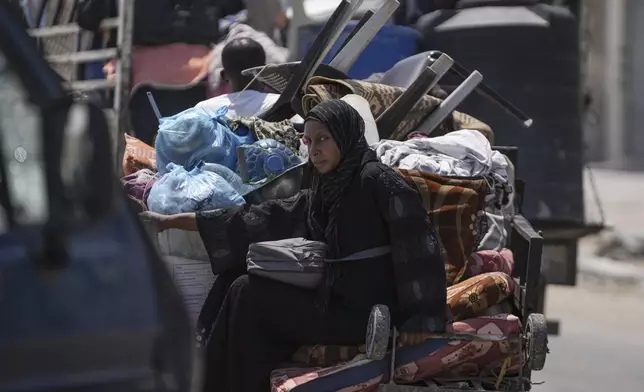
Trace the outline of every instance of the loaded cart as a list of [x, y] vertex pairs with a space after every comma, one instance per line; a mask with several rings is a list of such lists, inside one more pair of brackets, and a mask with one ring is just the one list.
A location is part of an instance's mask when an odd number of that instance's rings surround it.
[[[531, 388], [531, 372], [543, 369], [548, 349], [546, 321], [542, 314], [536, 313], [540, 299], [538, 288], [543, 240], [521, 213], [522, 187], [517, 186], [515, 169], [519, 151], [512, 146], [493, 147], [508, 161], [508, 182], [501, 191], [511, 194], [503, 209], [501, 220], [507, 234], [507, 246], [514, 257], [513, 267], [487, 273], [475, 272], [448, 287], [448, 298], [460, 303], [482, 304], [485, 297], [487, 311], [456, 315], [446, 333], [422, 336], [419, 341], [400, 334], [390, 325], [388, 308], [375, 305], [369, 324], [365, 328], [365, 343], [360, 346], [318, 345], [302, 347], [294, 354], [290, 363], [272, 373], [271, 382], [274, 391], [336, 391], [343, 390], [366, 391], [384, 390], [419, 391], [526, 391]], [[492, 133], [488, 126], [454, 110], [475, 90], [497, 102], [525, 126], [531, 125], [531, 119], [504, 100], [483, 82], [483, 75], [476, 71], [463, 73], [462, 81], [454, 91], [443, 99], [435, 99], [427, 95], [450, 69], [463, 70], [445, 53], [429, 52], [401, 65], [405, 77], [385, 73], [382, 84], [369, 84], [349, 78], [346, 73], [372, 36], [368, 31], [376, 31], [385, 14], [394, 11], [396, 1], [387, 2], [382, 9], [367, 13], [334, 55], [328, 55], [360, 1], [345, 1], [338, 6], [302, 61], [255, 68], [246, 71], [281, 95], [275, 105], [258, 116], [266, 121], [279, 122], [297, 114], [302, 115], [319, 100], [351, 93], [370, 99], [372, 118], [364, 120], [374, 124], [381, 140], [400, 138], [401, 130], [411, 129], [429, 135], [470, 127], [483, 134]], [[459, 205], [458, 199], [471, 190], [486, 194], [494, 191], [500, 184], [488, 184], [475, 177], [437, 177], [412, 170], [397, 169], [405, 180], [415, 184], [427, 202], [428, 212], [443, 219], [445, 210], [463, 208], [466, 212], [471, 206]], [[249, 204], [257, 204], [270, 199], [289, 197], [307, 184], [306, 168], [299, 166], [268, 181], [260, 188], [244, 196]], [[168, 245], [169, 233], [152, 233], [152, 237], [160, 239], [159, 248], [170, 252], [174, 258], [191, 253], [208, 265], [192, 248], [183, 252]], [[459, 197], [446, 199], [437, 204], [436, 196], [450, 188]], [[345, 90], [316, 87], [331, 80]], [[242, 170], [246, 163], [240, 153], [239, 165]], [[465, 225], [457, 233], [468, 236]], [[327, 55], [331, 60], [328, 64], [320, 64]], [[459, 313], [458, 305], [451, 304], [452, 309]], [[454, 236], [442, 242], [460, 240]]]

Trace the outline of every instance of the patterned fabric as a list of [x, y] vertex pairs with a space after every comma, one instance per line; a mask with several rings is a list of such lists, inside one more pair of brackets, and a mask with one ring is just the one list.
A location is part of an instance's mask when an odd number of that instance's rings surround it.
[[301, 140], [290, 120], [285, 120], [278, 122], [271, 122], [265, 121], [256, 117], [242, 117], [229, 120], [229, 127], [234, 133], [239, 127], [244, 127], [250, 130], [254, 135], [257, 140], [266, 139], [273, 139], [281, 143], [299, 156], [299, 152]]
[[[520, 344], [521, 323], [518, 317], [510, 314], [480, 317], [454, 323], [449, 325], [444, 339], [425, 339], [423, 343], [399, 348], [396, 357], [395, 380], [400, 383], [410, 383], [432, 378], [469, 377], [494, 377], [498, 375], [505, 362], [509, 361], [506, 368], [507, 374], [516, 374], [523, 363]], [[388, 367], [389, 363], [387, 359], [378, 362], [360, 361], [361, 356], [351, 362], [324, 368], [288, 368], [276, 370], [271, 375], [272, 392], [295, 392], [306, 385], [306, 391], [376, 391], [378, 383], [385, 382], [388, 371], [387, 367], [381, 375], [376, 372], [376, 365]], [[492, 335], [508, 338], [505, 340], [497, 341], [449, 340], [449, 333], [476, 335]], [[333, 384], [325, 384], [325, 378], [333, 378]]]
[[122, 163], [124, 174], [126, 176], [134, 173], [142, 169], [148, 169], [156, 172], [156, 154], [154, 148], [144, 143], [140, 140], [134, 137], [125, 134], [125, 149]]
[[[358, 112], [346, 102], [339, 100], [328, 100], [321, 103], [312, 109], [307, 116], [305, 121], [318, 121], [326, 126], [340, 151], [341, 159], [339, 166], [329, 173], [323, 174], [314, 173], [313, 180], [311, 204], [309, 211], [309, 223], [311, 228], [319, 233], [313, 237], [320, 237], [323, 232], [328, 246], [337, 246], [337, 212], [341, 196], [354, 177], [357, 170], [361, 167], [364, 153], [369, 149], [364, 136], [365, 124]], [[338, 249], [330, 248], [329, 258], [339, 257]]]
[[448, 327], [448, 333], [504, 336], [512, 339], [501, 341], [451, 341], [430, 339], [421, 345], [401, 349], [397, 352], [395, 376], [397, 382], [412, 382], [432, 378], [465, 377], [489, 377], [498, 374], [505, 360], [510, 359], [510, 365], [507, 371], [511, 374], [518, 371], [522, 363], [520, 338], [521, 324], [518, 317], [508, 314], [481, 317], [453, 323]]
[[[447, 288], [447, 303], [453, 318], [456, 322], [447, 328], [448, 332], [460, 326], [459, 321], [486, 315], [487, 311], [492, 307], [503, 302], [513, 294], [515, 287], [515, 282], [510, 276], [502, 272], [491, 272], [468, 279], [463, 282]], [[313, 365], [327, 366], [350, 360], [361, 352], [361, 348], [348, 346], [320, 346], [300, 348], [292, 358], [295, 362]], [[422, 334], [401, 332], [398, 342], [401, 347], [412, 346], [422, 344], [428, 339]]]
[[493, 272], [501, 272], [511, 276], [514, 268], [514, 260], [512, 251], [504, 248], [499, 251], [491, 250], [482, 250], [471, 254], [468, 260], [465, 272], [461, 280], [463, 280], [486, 273]]
[[429, 173], [414, 170], [396, 169], [406, 181], [419, 191], [425, 208], [428, 212], [442, 248], [448, 286], [460, 280], [465, 272], [468, 258], [476, 248], [484, 221], [484, 207], [487, 184], [484, 179], [459, 179], [443, 177]]
[[[386, 85], [355, 80], [340, 80], [321, 77], [311, 77], [304, 88], [304, 94], [302, 98], [302, 108], [305, 113], [320, 102], [329, 99], [338, 99], [348, 94], [355, 94], [364, 97], [370, 104], [373, 115], [376, 119], [402, 95], [405, 90], [401, 88]], [[442, 100], [426, 94], [412, 109], [405, 118], [391, 135], [390, 139], [402, 141], [407, 139], [407, 135], [417, 127], [427, 115], [440, 105]], [[439, 132], [445, 133], [462, 129], [471, 129], [481, 131], [492, 144], [493, 136], [491, 128], [486, 124], [466, 114], [454, 111], [450, 117], [441, 124]]]
[[454, 321], [463, 320], [483, 315], [488, 308], [498, 304], [513, 294], [515, 287], [514, 280], [508, 275], [502, 272], [493, 272], [473, 277], [447, 288], [447, 301]]
[[121, 179], [121, 183], [128, 196], [130, 196], [139, 201], [144, 205], [147, 205], [147, 199], [153, 185], [157, 179], [157, 175], [154, 171], [147, 169], [142, 169], [135, 173], [126, 176]]
[[289, 368], [274, 370], [271, 375], [271, 392], [297, 392], [302, 387], [311, 392], [327, 392], [331, 391], [344, 392], [374, 392], [378, 390], [378, 386], [384, 379], [388, 371], [388, 363], [384, 361], [372, 361], [359, 358], [353, 361], [339, 365], [325, 368]]

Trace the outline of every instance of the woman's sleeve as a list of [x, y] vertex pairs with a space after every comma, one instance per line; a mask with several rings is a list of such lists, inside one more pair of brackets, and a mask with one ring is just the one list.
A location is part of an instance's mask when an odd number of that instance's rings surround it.
[[308, 191], [302, 191], [294, 196], [286, 199], [268, 201], [258, 205], [247, 205], [224, 209], [196, 213], [197, 227], [209, 256], [213, 270], [215, 274], [232, 269], [245, 268], [245, 259], [249, 244], [255, 242], [276, 240], [295, 237], [306, 237], [308, 233], [306, 222], [307, 210]]
[[447, 316], [445, 268], [438, 241], [431, 223], [417, 191], [411, 187], [396, 173], [390, 170], [384, 170], [375, 180], [377, 202], [384, 219], [388, 224], [393, 258], [400, 316], [403, 321], [401, 330], [407, 332], [443, 332], [445, 327]]

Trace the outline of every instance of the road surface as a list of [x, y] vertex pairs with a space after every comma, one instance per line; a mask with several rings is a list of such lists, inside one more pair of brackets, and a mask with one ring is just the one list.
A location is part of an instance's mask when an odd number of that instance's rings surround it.
[[[534, 385], [533, 392], [633, 392], [644, 391], [644, 300], [644, 281], [639, 277], [639, 287], [636, 279], [628, 280], [636, 275], [642, 276], [644, 264], [616, 262], [609, 268], [592, 260], [595, 238], [586, 238], [580, 245], [580, 281], [578, 287], [548, 286], [545, 314], [550, 319], [558, 319], [561, 323], [560, 336], [550, 338], [550, 352], [544, 370], [533, 374], [533, 381], [545, 381], [543, 385]], [[625, 233], [640, 234], [644, 232], [644, 197], [644, 173], [633, 173], [597, 169], [593, 171], [596, 186], [594, 190], [590, 183], [588, 170], [586, 174], [585, 199], [587, 219], [591, 221], [599, 221], [600, 215], [593, 193], [596, 189], [604, 211], [607, 225]], [[639, 268], [638, 274], [632, 273], [625, 275], [621, 272], [626, 265]]]
[[550, 352], [544, 370], [534, 374], [533, 381], [545, 381], [545, 385], [534, 385], [533, 392], [631, 392], [644, 391], [644, 304], [642, 300], [644, 290], [631, 288], [627, 289], [614, 286], [582, 281], [578, 287], [571, 288], [558, 286], [549, 286], [546, 312], [549, 318], [561, 320], [560, 336], [550, 338]]

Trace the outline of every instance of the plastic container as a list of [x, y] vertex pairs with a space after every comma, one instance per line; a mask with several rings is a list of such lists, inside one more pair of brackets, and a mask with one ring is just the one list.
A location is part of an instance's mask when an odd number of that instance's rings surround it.
[[302, 163], [302, 160], [284, 145], [272, 139], [264, 139], [251, 144], [253, 145], [241, 146], [244, 150], [244, 162], [240, 162], [239, 167], [242, 178], [247, 177], [249, 183], [253, 184], [261, 182], [265, 180], [275, 178], [289, 169]]
[[[525, 111], [535, 122], [530, 128], [524, 129], [501, 108], [477, 94], [471, 94], [458, 109], [483, 120], [494, 130], [496, 144], [504, 146], [518, 146], [520, 153], [517, 170], [530, 188], [523, 201], [523, 214], [535, 225], [539, 219], [556, 220], [584, 223], [583, 180], [582, 171], [584, 149], [580, 106], [580, 56], [579, 25], [573, 14], [565, 8], [542, 4], [538, 1], [515, 0], [498, 2], [501, 6], [489, 7], [489, 0], [459, 2], [461, 9], [436, 11], [421, 17], [417, 26], [422, 35], [426, 49], [441, 50], [469, 69], [481, 71], [486, 83], [515, 105]], [[449, 75], [441, 80], [441, 85], [447, 92], [461, 81]], [[482, 11], [487, 17], [480, 17]], [[511, 5], [519, 3], [528, 5]]]
[[[348, 76], [353, 79], [365, 79], [374, 73], [386, 71], [401, 60], [417, 53], [420, 34], [411, 27], [387, 24], [381, 28], [373, 39], [361, 54], [348, 72]], [[324, 25], [324, 23], [300, 27], [299, 35], [298, 58], [302, 59], [304, 55], [310, 48], [315, 39], [320, 33]], [[328, 64], [357, 23], [356, 21], [351, 21], [344, 30], [334, 44], [328, 55], [324, 58], [323, 63]]]

